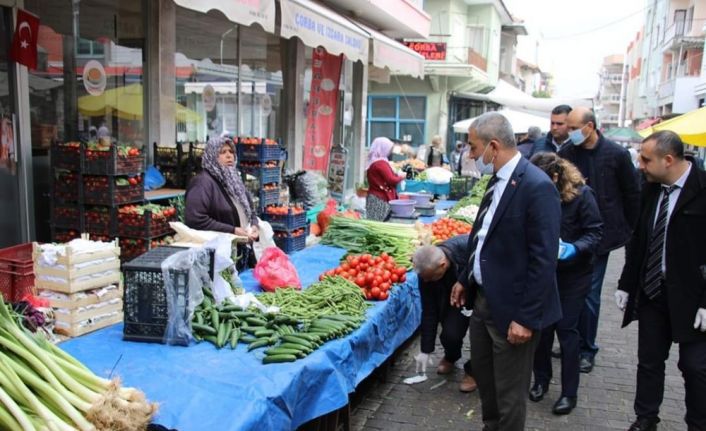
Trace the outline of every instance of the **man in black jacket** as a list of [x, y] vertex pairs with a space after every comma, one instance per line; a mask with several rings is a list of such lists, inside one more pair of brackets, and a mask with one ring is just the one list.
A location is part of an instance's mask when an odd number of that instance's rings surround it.
[[558, 105], [552, 110], [550, 118], [550, 132], [546, 135], [545, 139], [541, 139], [536, 142], [529, 157], [539, 152], [551, 152], [556, 153], [565, 144], [570, 143], [567, 121], [567, 117], [573, 108], [567, 105]]
[[640, 166], [648, 182], [642, 193], [639, 219], [632, 238], [628, 246], [629, 250], [615, 296], [618, 307], [625, 311], [623, 326], [638, 319], [638, 352], [637, 383], [634, 407], [637, 419], [628, 431], [655, 431], [664, 390], [665, 365], [672, 343], [679, 343], [679, 366], [685, 382], [686, 423], [688, 430], [706, 430], [706, 246], [706, 173], [684, 158], [683, 143], [677, 134], [667, 131], [660, 131], [649, 136], [641, 143]]
[[[438, 374], [449, 374], [454, 371], [455, 362], [460, 359], [463, 342], [469, 323], [469, 317], [462, 314], [461, 309], [451, 306], [449, 300], [452, 287], [456, 282], [462, 267], [468, 260], [468, 253], [467, 249], [468, 235], [459, 235], [436, 246], [424, 246], [418, 249], [413, 258], [414, 267], [419, 276], [419, 286], [422, 304], [421, 339], [421, 353], [415, 358], [424, 368], [429, 359], [429, 354], [434, 351], [438, 326], [441, 322], [442, 329], [440, 340], [445, 353], [437, 368]], [[459, 388], [463, 392], [471, 392], [476, 389], [476, 383], [471, 374], [470, 359], [464, 365], [465, 374]]]
[[592, 371], [598, 347], [595, 343], [598, 325], [601, 291], [610, 251], [622, 247], [629, 240], [639, 212], [639, 190], [638, 177], [628, 151], [617, 144], [605, 138], [597, 129], [595, 114], [588, 108], [580, 107], [571, 111], [567, 118], [567, 122], [571, 144], [564, 145], [559, 152], [560, 156], [570, 161], [579, 168], [587, 183], [595, 192], [604, 225], [602, 239], [597, 249], [592, 278], [592, 286], [579, 322], [579, 331], [581, 339], [581, 371], [585, 373]]

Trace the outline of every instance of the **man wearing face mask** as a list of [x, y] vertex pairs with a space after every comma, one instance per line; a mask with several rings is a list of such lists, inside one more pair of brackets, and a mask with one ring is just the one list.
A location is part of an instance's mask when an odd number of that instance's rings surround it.
[[591, 109], [580, 107], [571, 111], [567, 118], [567, 124], [572, 145], [564, 145], [558, 154], [577, 166], [586, 180], [586, 184], [594, 190], [604, 225], [602, 239], [597, 248], [591, 283], [591, 290], [587, 297], [580, 319], [578, 328], [581, 340], [581, 357], [580, 368], [581, 372], [588, 373], [592, 371], [598, 349], [596, 342], [602, 286], [610, 251], [620, 248], [628, 242], [639, 213], [639, 188], [638, 179], [629, 152], [618, 144], [607, 139], [598, 131], [595, 115]]
[[546, 134], [546, 139], [537, 142], [531, 152], [530, 157], [535, 154], [541, 152], [550, 152], [554, 153], [558, 152], [561, 147], [570, 142], [568, 126], [567, 125], [567, 117], [572, 110], [571, 106], [565, 105], [558, 105], [552, 110], [550, 118], [550, 133]]
[[524, 431], [526, 415], [526, 403], [534, 354], [542, 330], [560, 320], [561, 310], [555, 276], [558, 256], [561, 207], [558, 191], [548, 176], [521, 156], [517, 149], [513, 131], [509, 121], [499, 113], [489, 112], [477, 118], [468, 129], [472, 155], [482, 173], [493, 174], [480, 205], [473, 232], [468, 241], [468, 261], [451, 291], [451, 305], [457, 307], [465, 306], [474, 308], [469, 327], [472, 348], [471, 361], [481, 399], [484, 430]]

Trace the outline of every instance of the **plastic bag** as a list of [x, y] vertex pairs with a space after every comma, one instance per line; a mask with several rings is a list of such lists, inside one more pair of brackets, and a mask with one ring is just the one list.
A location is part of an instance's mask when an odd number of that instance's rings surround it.
[[297, 173], [294, 177], [294, 192], [295, 200], [304, 204], [305, 208], [312, 208], [324, 202], [328, 196], [328, 179], [318, 172], [312, 171], [307, 171], [303, 174]]
[[317, 223], [321, 230], [322, 236], [326, 231], [330, 222], [330, 218], [337, 212], [337, 203], [334, 199], [329, 199], [326, 204], [325, 208], [317, 215]]
[[276, 247], [268, 247], [264, 252], [254, 269], [253, 274], [255, 278], [259, 281], [264, 291], [273, 292], [276, 288], [291, 287], [301, 289], [301, 283], [296, 269], [286, 254], [280, 249]]
[[162, 262], [161, 266], [166, 296], [168, 318], [163, 340], [165, 344], [187, 345], [192, 337], [190, 323], [192, 319], [195, 307], [203, 301], [203, 286], [211, 288], [212, 284], [210, 276], [210, 251], [204, 248], [191, 248], [171, 255]]
[[276, 246], [273, 237], [274, 237], [274, 233], [270, 223], [258, 219], [259, 236], [258, 241], [253, 242], [253, 248], [255, 255], [257, 261], [259, 261], [265, 249]]
[[427, 177], [427, 181], [433, 184], [446, 184], [450, 183], [453, 173], [446, 169], [439, 167], [433, 167], [426, 169]]
[[[204, 247], [215, 250], [214, 263], [213, 296], [217, 304], [221, 303], [226, 299], [235, 297], [233, 288], [242, 287], [242, 283], [239, 277], [232, 257], [233, 249], [233, 244], [228, 235], [219, 235], [206, 243]], [[229, 283], [222, 277], [221, 272], [227, 269], [231, 270], [231, 283]]]
[[158, 189], [162, 187], [166, 184], [166, 180], [159, 170], [154, 166], [149, 166], [146, 171], [144, 175], [144, 182], [145, 190], [153, 190]]

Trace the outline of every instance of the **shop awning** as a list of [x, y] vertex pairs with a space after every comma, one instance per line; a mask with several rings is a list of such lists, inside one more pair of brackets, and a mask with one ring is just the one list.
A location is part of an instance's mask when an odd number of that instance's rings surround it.
[[[526, 133], [530, 127], [534, 126], [538, 127], [544, 132], [548, 132], [549, 118], [535, 115], [520, 111], [506, 108], [498, 111], [497, 112], [505, 116], [512, 126], [514, 133]], [[475, 117], [454, 123], [453, 128], [455, 133], [468, 133], [468, 129], [471, 124], [477, 117]]]
[[658, 123], [647, 129], [640, 130], [639, 134], [646, 137], [655, 132], [665, 130], [669, 130], [678, 134], [685, 143], [697, 146], [706, 147], [706, 127], [703, 126], [706, 124], [706, 106], [671, 119]]
[[231, 21], [238, 24], [247, 25], [251, 25], [257, 23], [262, 26], [265, 31], [274, 34], [275, 30], [275, 0], [269, 0], [174, 0], [176, 5], [189, 9], [205, 13], [211, 10], [217, 10], [221, 12]]
[[281, 36], [288, 39], [295, 36], [301, 39], [305, 45], [315, 48], [321, 45], [328, 53], [336, 55], [343, 54], [350, 60], [367, 63], [369, 52], [369, 36], [366, 32], [346, 18], [320, 5], [308, 0], [280, 0], [281, 14]]
[[425, 60], [423, 56], [412, 50], [401, 43], [387, 36], [360, 23], [355, 23], [370, 35], [370, 43], [372, 48], [371, 63], [375, 66], [381, 68], [387, 68], [392, 75], [406, 75], [421, 79], [424, 77], [424, 72]]
[[650, 127], [656, 123], [660, 122], [660, 118], [652, 118], [650, 119], [646, 119], [641, 122], [637, 125], [635, 129], [638, 131], [649, 128]]

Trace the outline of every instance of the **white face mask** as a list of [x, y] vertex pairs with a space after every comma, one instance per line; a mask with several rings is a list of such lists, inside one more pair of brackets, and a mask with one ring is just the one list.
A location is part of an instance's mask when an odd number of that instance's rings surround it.
[[491, 175], [494, 173], [493, 158], [490, 162], [486, 164], [483, 160], [486, 153], [490, 145], [489, 143], [485, 148], [484, 152], [482, 154], [479, 158], [475, 160], [476, 166], [482, 175]]

